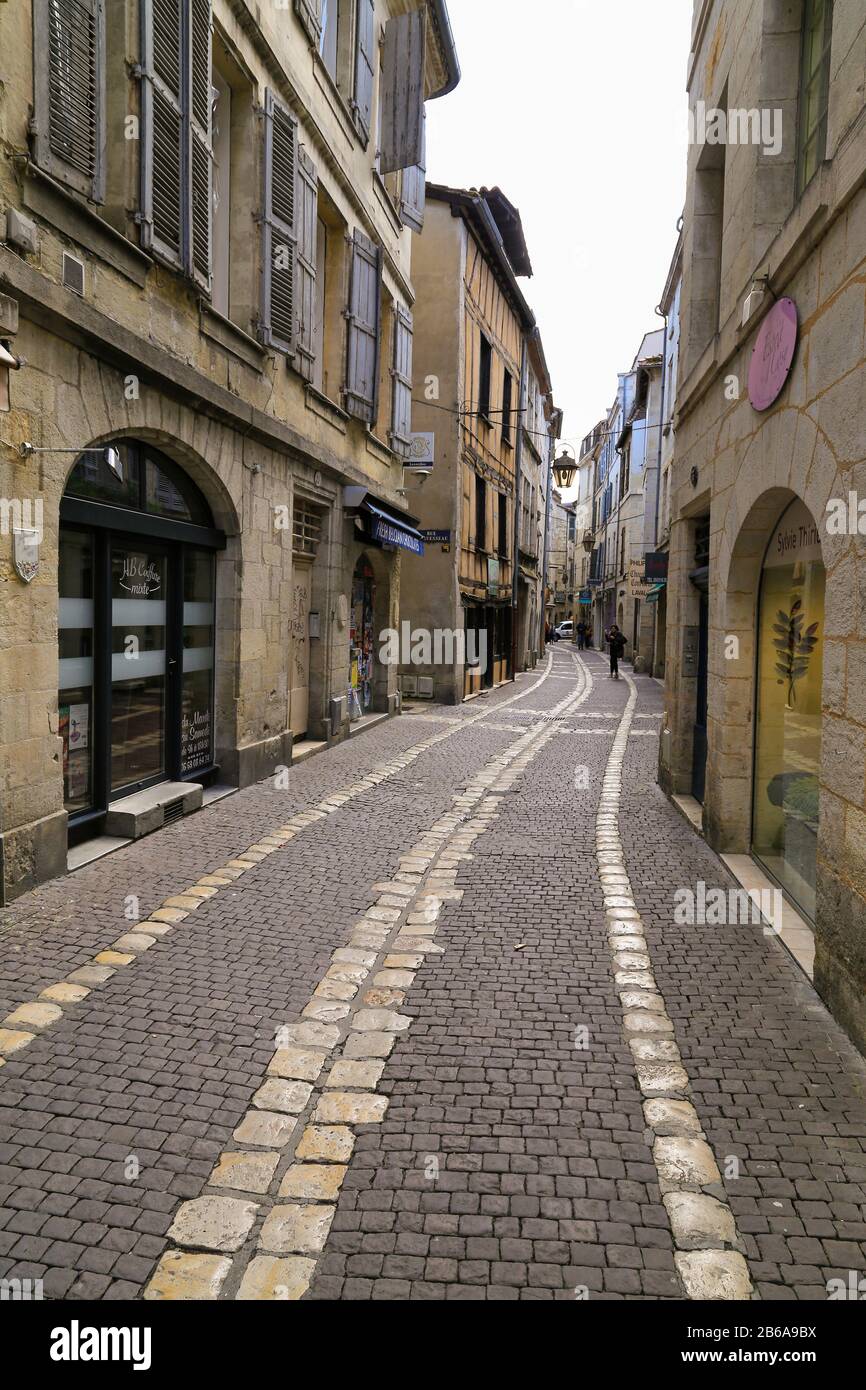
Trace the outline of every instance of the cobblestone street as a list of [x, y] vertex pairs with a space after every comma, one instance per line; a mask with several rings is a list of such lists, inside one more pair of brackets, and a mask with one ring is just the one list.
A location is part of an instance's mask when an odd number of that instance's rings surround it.
[[421, 707], [291, 769], [286, 790], [268, 780], [24, 897], [2, 913], [0, 984], [5, 1015], [0, 1091], [0, 1278], [42, 1280], [46, 1298], [395, 1299], [823, 1299], [831, 1280], [866, 1274], [866, 1067], [778, 939], [759, 925], [685, 925], [674, 922], [674, 892], [699, 882], [731, 888], [725, 868], [655, 785], [661, 688], [645, 676], [611, 681], [601, 657], [560, 645], [535, 672], [463, 707]]

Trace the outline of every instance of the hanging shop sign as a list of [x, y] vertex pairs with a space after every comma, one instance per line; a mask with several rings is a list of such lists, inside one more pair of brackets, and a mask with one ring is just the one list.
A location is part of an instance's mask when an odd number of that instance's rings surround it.
[[649, 583], [658, 583], [667, 579], [668, 573], [669, 552], [665, 551], [647, 552], [644, 557], [644, 579]]
[[645, 599], [652, 585], [644, 578], [644, 561], [640, 559], [632, 559], [629, 563], [628, 591], [631, 598]]
[[748, 379], [749, 400], [756, 411], [765, 411], [776, 401], [788, 379], [798, 339], [798, 314], [796, 304], [789, 298], [782, 298], [776, 302], [762, 323], [751, 356]]
[[398, 523], [382, 516], [376, 516], [373, 521], [373, 538], [384, 545], [406, 550], [417, 555], [424, 555], [424, 545], [419, 534], [403, 528]]

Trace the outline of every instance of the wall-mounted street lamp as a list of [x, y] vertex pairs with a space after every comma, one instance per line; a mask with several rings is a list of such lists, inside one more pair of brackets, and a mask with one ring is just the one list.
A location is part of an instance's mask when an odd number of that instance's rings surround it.
[[34, 446], [31, 442], [24, 441], [18, 447], [18, 451], [21, 458], [28, 458], [32, 455], [45, 453], [58, 454], [73, 454], [94, 453], [102, 455], [106, 464], [119, 480], [123, 483], [123, 465], [121, 456], [118, 450], [112, 446], [93, 448], [58, 449]]
[[577, 463], [572, 455], [565, 453], [557, 458], [553, 466], [553, 476], [557, 487], [565, 490], [572, 487], [577, 475]]

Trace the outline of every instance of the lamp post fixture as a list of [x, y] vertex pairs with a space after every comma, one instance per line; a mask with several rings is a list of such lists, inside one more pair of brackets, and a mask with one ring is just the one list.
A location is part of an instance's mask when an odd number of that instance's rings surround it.
[[558, 488], [565, 490], [570, 489], [573, 485], [577, 475], [577, 464], [573, 456], [567, 453], [562, 453], [555, 461], [553, 467], [554, 480]]

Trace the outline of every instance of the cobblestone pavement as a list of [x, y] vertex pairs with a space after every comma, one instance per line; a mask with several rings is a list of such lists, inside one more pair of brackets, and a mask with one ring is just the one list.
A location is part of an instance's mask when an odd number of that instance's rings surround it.
[[866, 1272], [866, 1067], [777, 939], [757, 926], [677, 925], [673, 894], [685, 885], [734, 886], [720, 862], [654, 785], [661, 689], [646, 677], [610, 682], [602, 659], [559, 646], [539, 671], [461, 708], [432, 707], [382, 725], [291, 770], [286, 790], [269, 780], [25, 897], [0, 916], [0, 1178], [0, 1279], [41, 1279], [48, 1298], [686, 1299], [715, 1279], [715, 1298], [826, 1299], [828, 1280]]

